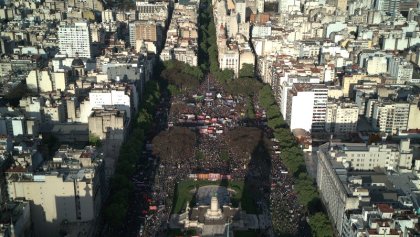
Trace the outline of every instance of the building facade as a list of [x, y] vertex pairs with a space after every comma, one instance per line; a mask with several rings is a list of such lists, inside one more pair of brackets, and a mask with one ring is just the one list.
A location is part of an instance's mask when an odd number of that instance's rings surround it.
[[59, 49], [62, 54], [67, 54], [68, 57], [76, 57], [91, 58], [91, 38], [90, 31], [88, 23], [84, 22], [78, 22], [69, 24], [62, 22], [59, 27], [58, 31]]

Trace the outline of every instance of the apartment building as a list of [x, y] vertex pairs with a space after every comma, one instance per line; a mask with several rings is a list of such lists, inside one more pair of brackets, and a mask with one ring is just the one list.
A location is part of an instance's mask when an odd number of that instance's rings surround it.
[[390, 134], [395, 134], [399, 131], [403, 131], [407, 130], [408, 123], [410, 110], [410, 104], [407, 102], [398, 102], [387, 99], [370, 99], [367, 104], [366, 116], [371, 123], [373, 129]]
[[114, 107], [107, 107], [102, 108], [98, 109], [94, 109], [92, 114], [90, 115], [88, 120], [89, 128], [89, 133], [97, 136], [101, 139], [111, 138], [114, 139], [118, 139], [122, 141], [124, 140], [127, 124], [127, 120], [125, 112], [117, 109]]
[[198, 50], [198, 24], [198, 16], [197, 14], [198, 2], [192, 0], [191, 4], [185, 5], [180, 3], [176, 3], [175, 7], [169, 27], [166, 40], [165, 45], [160, 57], [163, 61], [176, 59], [177, 60], [183, 62], [192, 66], [198, 66], [197, 48]]
[[60, 53], [63, 54], [67, 54], [68, 57], [76, 57], [91, 58], [91, 39], [90, 30], [89, 26], [87, 22], [79, 22], [71, 23], [61, 22], [58, 31], [58, 37]]
[[309, 84], [295, 83], [292, 87], [288, 94], [285, 117], [290, 126], [290, 130], [297, 129], [303, 129], [310, 132], [319, 131], [324, 131], [326, 115], [327, 100], [328, 94], [328, 89], [325, 85], [321, 84]]
[[31, 218], [34, 228], [34, 234], [37, 236], [59, 236], [60, 226], [62, 222], [90, 222], [98, 218], [102, 202], [101, 193], [101, 182], [103, 178], [103, 165], [101, 160], [92, 147], [87, 147], [82, 150], [75, 150], [65, 146], [61, 146], [54, 156], [52, 160], [44, 164], [42, 172], [33, 173], [28, 171], [26, 167], [18, 166], [13, 167], [6, 171], [6, 179], [7, 181], [9, 200], [22, 199], [29, 201], [31, 208]]
[[347, 210], [357, 209], [359, 202], [359, 197], [364, 198], [369, 194], [361, 193], [356, 196], [353, 196], [353, 192], [348, 188], [346, 186], [339, 177], [339, 173], [346, 176], [347, 172], [343, 164], [330, 159], [328, 151], [321, 150], [324, 147], [320, 147], [318, 154], [317, 175], [317, 185], [320, 192], [321, 199], [325, 205], [330, 218], [334, 227], [338, 232], [340, 236], [343, 225], [343, 218]]
[[410, 110], [408, 120], [407, 130], [414, 129], [420, 129], [420, 100], [419, 96], [411, 96], [413, 97], [409, 97], [410, 106]]
[[[398, 218], [392, 206], [403, 208], [401, 214], [412, 211], [414, 202], [406, 190], [418, 190], [409, 184], [410, 180], [418, 182], [413, 176], [397, 173], [395, 169], [411, 169], [413, 151], [410, 147], [410, 140], [401, 140], [400, 145], [387, 145], [383, 144], [367, 146], [366, 144], [346, 143], [327, 143], [319, 147], [317, 171], [317, 183], [321, 197], [333, 224], [339, 236], [345, 237], [368, 236], [400, 236], [401, 232], [406, 234], [411, 231], [404, 227], [407, 223], [402, 218]], [[391, 168], [395, 170], [389, 175], [380, 168], [386, 169]], [[378, 224], [384, 221], [389, 221], [388, 225], [380, 226], [385, 228], [378, 228]], [[402, 220], [403, 225], [398, 225], [398, 220]], [[397, 229], [400, 234], [396, 235]]]
[[[221, 70], [228, 69], [233, 70], [235, 76], [238, 76], [243, 64], [255, 64], [255, 57], [248, 43], [249, 31], [249, 23], [241, 22], [237, 20], [241, 18], [243, 4], [235, 5], [228, 3], [225, 1], [218, 1], [214, 3], [213, 11], [214, 17], [213, 17], [216, 28], [216, 39], [218, 54], [219, 67]], [[267, 34], [270, 30], [265, 28], [257, 29], [257, 26], [255, 34]], [[264, 4], [264, 1], [260, 1], [259, 4]], [[237, 7], [239, 11], [234, 11]]]
[[115, 166], [117, 161], [120, 148], [125, 139], [127, 132], [129, 122], [124, 111], [111, 106], [106, 106], [100, 109], [94, 109], [93, 113], [88, 117], [88, 123], [89, 135], [93, 135], [97, 137], [102, 140], [103, 150], [104, 154], [105, 168], [105, 176], [107, 180], [113, 175], [115, 170]]
[[348, 1], [346, 0], [327, 0], [326, 3], [334, 6], [338, 8], [337, 9], [343, 12], [347, 11], [347, 5]]
[[67, 74], [64, 72], [52, 72], [49, 70], [43, 70], [37, 69], [30, 71], [26, 78], [26, 84], [30, 90], [38, 92], [50, 92], [58, 90], [63, 91], [65, 90], [67, 83]]
[[114, 106], [120, 110], [125, 111], [125, 115], [129, 120], [132, 114], [138, 107], [138, 103], [139, 97], [135, 86], [130, 84], [113, 84], [103, 83], [101, 84], [96, 84], [94, 88], [93, 87], [89, 93], [89, 97], [90, 105], [92, 109], [99, 109], [105, 106]]
[[395, 84], [404, 84], [410, 82], [411, 82], [413, 74], [413, 64], [410, 62], [400, 57], [392, 57], [389, 61], [388, 72], [393, 79], [395, 79]]
[[360, 84], [364, 82], [370, 82], [374, 84], [378, 84], [382, 82], [381, 78], [377, 76], [369, 76], [365, 74], [361, 73], [356, 73], [349, 75], [345, 75], [342, 80], [342, 86], [343, 96], [346, 97], [351, 97], [352, 95], [353, 89], [355, 85]]
[[346, 134], [353, 133], [357, 132], [357, 125], [359, 113], [359, 107], [355, 103], [349, 102], [345, 102], [332, 100], [328, 101], [326, 111], [325, 131], [329, 133], [336, 134]]
[[168, 19], [169, 13], [169, 2], [154, 2], [140, 1], [136, 1], [136, 6], [138, 13], [138, 19], [141, 20], [158, 20], [162, 21], [166, 23]]
[[145, 42], [152, 42], [159, 51], [162, 46], [162, 33], [164, 25], [162, 25], [155, 21], [150, 20], [148, 21], [135, 21], [129, 23], [129, 35], [130, 45], [136, 49], [136, 52], [140, 52], [141, 47], [145, 44]]
[[219, 66], [221, 70], [228, 69], [232, 70], [236, 76], [239, 72], [240, 58], [239, 51], [237, 50], [226, 50], [226, 51], [219, 55]]

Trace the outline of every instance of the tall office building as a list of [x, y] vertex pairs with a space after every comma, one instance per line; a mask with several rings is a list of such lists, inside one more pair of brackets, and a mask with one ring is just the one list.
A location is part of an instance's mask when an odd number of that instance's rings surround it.
[[89, 26], [87, 22], [82, 22], [70, 23], [62, 22], [59, 27], [58, 31], [59, 49], [62, 54], [67, 54], [68, 57], [77, 57], [77, 56], [85, 58], [91, 58], [91, 38]]

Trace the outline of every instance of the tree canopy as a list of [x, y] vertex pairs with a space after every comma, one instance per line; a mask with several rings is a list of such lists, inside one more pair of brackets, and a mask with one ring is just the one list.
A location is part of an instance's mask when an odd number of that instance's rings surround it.
[[310, 225], [313, 236], [320, 237], [333, 237], [333, 230], [330, 222], [327, 215], [321, 212], [317, 212], [316, 214], [312, 215], [309, 219], [309, 225]]
[[245, 78], [249, 78], [254, 79], [255, 75], [254, 74], [254, 65], [252, 64], [244, 63], [243, 65], [242, 63], [242, 67], [239, 72], [238, 78], [240, 79]]
[[169, 164], [177, 164], [188, 163], [191, 158], [195, 156], [196, 134], [189, 129], [184, 127], [174, 127], [160, 133], [154, 138], [152, 142], [153, 146], [153, 153], [161, 158], [161, 162]]
[[161, 76], [162, 78], [167, 80], [170, 84], [174, 85], [178, 90], [183, 91], [190, 89], [193, 89], [198, 87], [203, 78], [203, 74], [200, 68], [191, 66], [182, 62], [175, 60], [165, 61], [165, 69], [162, 71]]

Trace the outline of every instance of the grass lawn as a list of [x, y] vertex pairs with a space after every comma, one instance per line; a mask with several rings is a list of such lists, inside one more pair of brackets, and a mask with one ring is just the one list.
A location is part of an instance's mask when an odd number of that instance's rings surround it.
[[240, 202], [243, 210], [250, 214], [256, 214], [257, 210], [252, 199], [252, 192], [249, 192], [245, 186], [243, 181], [229, 181], [225, 180], [221, 181], [212, 181], [202, 180], [198, 181], [192, 180], [185, 180], [180, 182], [176, 186], [174, 201], [174, 205], [172, 208], [172, 213], [179, 213], [185, 209], [188, 202], [192, 207], [195, 202], [195, 198], [192, 192], [189, 192], [193, 189], [208, 185], [218, 185], [232, 189], [236, 191], [231, 200], [233, 207], [238, 207]]

